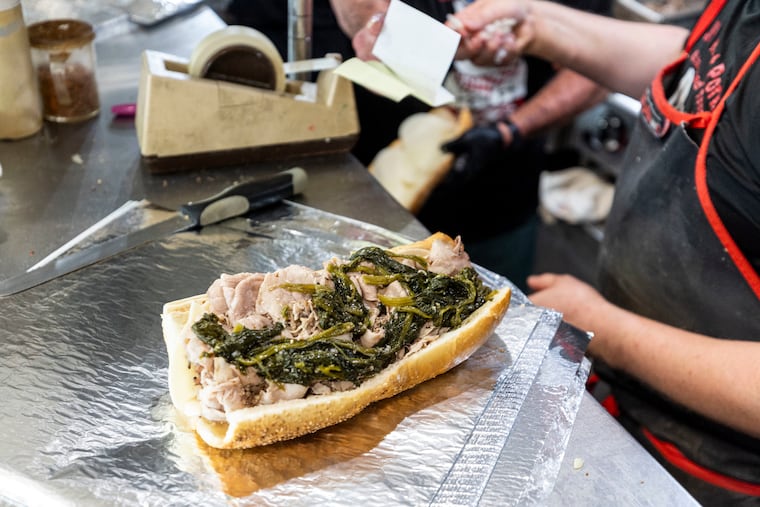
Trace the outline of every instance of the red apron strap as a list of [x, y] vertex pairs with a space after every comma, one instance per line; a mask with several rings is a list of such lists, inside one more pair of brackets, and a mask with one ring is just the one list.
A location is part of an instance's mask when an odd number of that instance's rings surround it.
[[727, 0], [713, 0], [706, 7], [694, 26], [688, 39], [687, 40], [685, 48], [688, 52], [705, 31], [725, 5]]
[[760, 299], [760, 277], [746, 257], [737, 246], [718, 214], [711, 199], [707, 183], [707, 169], [706, 164], [708, 148], [718, 121], [725, 107], [726, 100], [735, 90], [752, 65], [756, 63], [760, 57], [760, 43], [758, 43], [749, 57], [742, 66], [737, 75], [718, 104], [713, 112], [713, 116], [706, 128], [705, 134], [697, 156], [695, 171], [695, 178], [698, 196], [705, 214], [713, 230], [727, 251], [734, 263], [757, 297]]
[[657, 438], [647, 428], [642, 428], [642, 432], [647, 439], [662, 456], [666, 460], [675, 467], [705, 482], [724, 489], [741, 493], [750, 496], [756, 496], [760, 497], [760, 484], [755, 484], [730, 477], [719, 473], [704, 467], [691, 460], [682, 453], [675, 445]]
[[688, 53], [685, 51], [680, 54], [679, 58], [662, 69], [658, 73], [651, 84], [652, 97], [657, 108], [672, 124], [677, 125], [684, 123], [694, 128], [704, 129], [707, 125], [712, 115], [712, 112], [692, 113], [687, 113], [680, 111], [671, 105], [667, 99], [663, 85], [664, 77], [677, 69], [688, 57]]

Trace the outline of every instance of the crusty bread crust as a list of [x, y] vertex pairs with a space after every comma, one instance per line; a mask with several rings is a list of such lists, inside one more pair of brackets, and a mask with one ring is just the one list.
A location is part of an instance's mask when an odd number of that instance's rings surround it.
[[[198, 387], [194, 384], [192, 370], [188, 366], [181, 337], [184, 328], [207, 307], [206, 296], [200, 295], [164, 304], [162, 316], [163, 332], [169, 358], [169, 386], [173, 403], [207, 444], [217, 448], [247, 448], [295, 438], [347, 420], [360, 412], [371, 403], [390, 397], [443, 373], [464, 361], [488, 339], [506, 312], [510, 301], [511, 291], [506, 287], [499, 290], [494, 297], [475, 312], [460, 327], [441, 336], [422, 349], [401, 359], [352, 390], [285, 401], [227, 412], [228, 423], [211, 422], [201, 417], [197, 397]], [[448, 236], [436, 234], [422, 241], [395, 249], [401, 251], [409, 248], [430, 247], [435, 239], [443, 238], [452, 241]]]
[[[417, 172], [413, 194], [407, 201], [401, 203], [412, 213], [416, 215], [420, 211], [432, 192], [444, 179], [452, 167], [455, 158], [453, 154], [447, 152], [436, 167]], [[440, 139], [441, 143], [455, 139], [474, 126], [472, 115], [468, 108], [463, 108], [456, 117], [457, 124], [454, 133], [447, 139]], [[381, 184], [385, 186], [373, 159], [368, 168], [369, 172], [377, 177]], [[396, 138], [387, 148], [403, 150], [401, 139]], [[437, 108], [427, 114], [442, 115]], [[415, 171], [411, 166], [402, 169], [406, 171]]]

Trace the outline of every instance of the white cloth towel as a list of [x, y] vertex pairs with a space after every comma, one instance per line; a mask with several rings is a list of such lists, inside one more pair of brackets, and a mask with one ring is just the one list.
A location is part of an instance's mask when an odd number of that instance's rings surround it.
[[572, 167], [564, 170], [541, 173], [539, 185], [539, 196], [541, 209], [554, 218], [573, 224], [584, 224], [601, 222], [605, 220], [610, 210], [614, 194], [614, 184], [607, 181], [594, 171], [583, 167]]

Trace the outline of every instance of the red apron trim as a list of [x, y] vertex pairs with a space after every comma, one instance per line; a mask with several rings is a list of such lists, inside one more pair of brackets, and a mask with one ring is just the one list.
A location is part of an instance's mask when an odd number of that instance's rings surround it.
[[613, 395], [609, 395], [600, 402], [602, 406], [612, 417], [616, 419], [620, 417], [621, 411], [617, 402]]
[[588, 378], [586, 382], [586, 389], [590, 391], [594, 390], [593, 389], [600, 381], [599, 375], [595, 373], [591, 373]]
[[678, 59], [668, 65], [659, 71], [652, 83], [651, 89], [654, 102], [659, 111], [675, 125], [679, 125], [685, 123], [694, 128], [705, 129], [711, 117], [711, 112], [693, 113], [685, 113], [674, 108], [666, 98], [663, 83], [665, 76], [669, 74], [679, 67], [688, 57], [688, 53], [682, 52]]
[[712, 0], [705, 8], [693, 28], [686, 42], [684, 49], [681, 54], [676, 60], [659, 71], [651, 86], [653, 99], [658, 110], [676, 126], [685, 123], [694, 128], [705, 129], [710, 119], [710, 112], [706, 112], [694, 114], [688, 114], [677, 110], [667, 100], [663, 86], [664, 77], [672, 72], [688, 58], [688, 52], [713, 22], [724, 7], [728, 0]]
[[713, 230], [727, 251], [733, 262], [758, 299], [760, 299], [760, 277], [746, 257], [740, 250], [723, 223], [716, 210], [709, 194], [707, 183], [707, 171], [706, 162], [708, 147], [719, 119], [725, 107], [726, 101], [738, 86], [741, 80], [751, 67], [760, 57], [760, 43], [758, 43], [750, 56], [742, 66], [737, 75], [718, 104], [713, 112], [713, 116], [706, 129], [697, 157], [695, 169], [695, 177], [698, 196], [704, 212]]
[[688, 39], [687, 40], [685, 48], [688, 51], [703, 34], [725, 5], [727, 0], [716, 0], [709, 3], [694, 26]]
[[642, 429], [643, 434], [661, 455], [665, 459], [674, 466], [690, 475], [715, 486], [728, 490], [751, 496], [760, 496], [760, 484], [755, 484], [730, 477], [706, 468], [694, 462], [684, 455], [676, 446], [671, 443], [660, 440], [644, 427]]
[[[600, 405], [611, 415], [617, 419], [620, 415], [620, 410], [616, 400], [612, 394], [609, 394], [603, 399], [599, 401]], [[586, 383], [586, 390], [597, 399], [597, 395], [594, 391], [596, 387], [601, 381], [600, 377], [596, 373], [592, 373], [589, 377]]]

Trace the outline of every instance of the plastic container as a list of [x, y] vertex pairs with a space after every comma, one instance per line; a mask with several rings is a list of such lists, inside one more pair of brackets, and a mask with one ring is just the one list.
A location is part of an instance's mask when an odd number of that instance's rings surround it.
[[82, 21], [71, 19], [58, 19], [39, 22], [29, 26], [29, 37], [31, 45], [32, 60], [37, 72], [45, 119], [57, 122], [78, 122], [94, 117], [99, 113], [100, 106], [96, 76], [96, 60], [94, 46], [95, 34], [91, 25]]
[[11, 140], [29, 136], [39, 131], [42, 125], [42, 110], [38, 88], [32, 63], [27, 30], [24, 22], [20, 0], [0, 0], [0, 139]]

